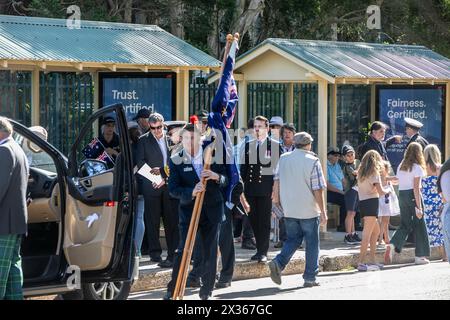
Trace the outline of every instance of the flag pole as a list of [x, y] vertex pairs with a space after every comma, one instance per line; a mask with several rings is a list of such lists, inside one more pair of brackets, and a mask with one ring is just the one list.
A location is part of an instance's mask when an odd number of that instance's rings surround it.
[[[183, 300], [187, 280], [190, 263], [192, 256], [199, 222], [200, 216], [204, 201], [205, 191], [197, 194], [195, 201], [187, 236], [180, 265], [180, 267], [172, 297], [175, 300]], [[234, 36], [230, 34], [227, 35], [227, 41], [220, 75], [222, 76], [226, 60], [230, 51], [231, 43], [235, 40], [239, 39], [239, 35], [237, 32]], [[204, 162], [205, 161], [204, 169], [209, 170], [211, 165], [212, 155], [215, 146], [215, 142], [212, 142], [205, 150]], [[201, 181], [206, 190], [206, 181], [203, 177]]]

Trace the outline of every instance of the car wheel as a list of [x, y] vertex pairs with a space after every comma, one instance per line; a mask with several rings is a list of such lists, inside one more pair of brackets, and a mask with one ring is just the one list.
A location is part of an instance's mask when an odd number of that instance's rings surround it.
[[129, 281], [122, 282], [121, 280], [117, 282], [105, 282], [86, 284], [82, 284], [81, 290], [76, 291], [63, 294], [60, 296], [65, 300], [125, 300], [128, 298], [131, 288], [131, 282]]
[[131, 288], [131, 281], [121, 282], [106, 282], [87, 284], [82, 285], [82, 288], [84, 299], [89, 300], [125, 300], [128, 298]]

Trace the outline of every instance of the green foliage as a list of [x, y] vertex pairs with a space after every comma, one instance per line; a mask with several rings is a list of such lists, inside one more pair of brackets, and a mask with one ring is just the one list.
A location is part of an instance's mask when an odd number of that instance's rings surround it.
[[[254, 30], [243, 37], [240, 52], [244, 52], [268, 37], [297, 38], [304, 39], [331, 40], [333, 23], [337, 24], [338, 41], [352, 41], [379, 42], [424, 45], [450, 58], [450, 0], [275, 0], [265, 0], [262, 15], [257, 22], [251, 26]], [[64, 18], [66, 14], [66, 7], [73, 3], [81, 7], [82, 19], [87, 20], [112, 21], [123, 22], [125, 18], [125, 3], [130, 3], [132, 8], [132, 22], [137, 21], [138, 15], [144, 16], [144, 23], [157, 24], [166, 30], [171, 31], [171, 19], [175, 19], [184, 27], [184, 39], [195, 46], [212, 54], [208, 39], [216, 37], [223, 49], [223, 35], [233, 31], [232, 27], [239, 18], [237, 3], [243, 3], [247, 11], [251, 0], [83, 0], [68, 2], [61, 0], [33, 0], [22, 2], [29, 4], [20, 14], [58, 18]], [[380, 4], [381, 11], [382, 29], [380, 33], [366, 28], [366, 9], [370, 4]], [[181, 5], [183, 14], [177, 17], [170, 16], [170, 9], [175, 5]], [[18, 14], [17, 10], [9, 11], [0, 13]]]

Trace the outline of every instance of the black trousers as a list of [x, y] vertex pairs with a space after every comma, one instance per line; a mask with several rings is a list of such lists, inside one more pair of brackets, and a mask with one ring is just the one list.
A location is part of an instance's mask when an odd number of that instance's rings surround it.
[[248, 216], [247, 215], [243, 215], [239, 217], [233, 217], [233, 228], [234, 238], [239, 238], [242, 234], [242, 242], [248, 241], [252, 239], [254, 235], [250, 221]]
[[[233, 237], [232, 214], [230, 210], [226, 208], [225, 210], [226, 220], [220, 224], [219, 241], [219, 248], [221, 256], [221, 260], [222, 268], [220, 272], [219, 282], [231, 282], [233, 276], [235, 263], [235, 251]], [[202, 276], [204, 272], [204, 263], [202, 253], [202, 244], [197, 234], [193, 255], [193, 267], [188, 277], [189, 280], [198, 281]]]
[[[196, 254], [196, 255], [201, 257], [199, 272], [202, 280], [202, 286], [200, 289], [200, 295], [210, 295], [213, 290], [216, 278], [217, 266], [217, 252], [219, 236], [220, 222], [214, 223], [205, 219], [199, 221], [198, 231], [196, 241], [200, 243], [195, 246], [194, 255], [196, 250], [202, 250]], [[179, 224], [180, 240], [178, 248], [175, 253], [174, 258], [174, 263], [171, 280], [168, 284], [168, 292], [173, 293], [176, 284], [184, 248], [189, 226], [189, 222]]]
[[151, 196], [147, 194], [144, 194], [145, 208], [144, 217], [148, 247], [148, 253], [151, 258], [157, 258], [161, 256], [162, 250], [160, 242], [160, 222], [162, 217], [164, 228], [168, 251], [167, 259], [173, 261], [174, 252], [177, 247], [179, 235], [178, 228], [178, 209], [174, 210], [174, 205], [173, 200], [170, 199], [168, 189], [164, 185], [161, 196]]
[[345, 202], [345, 198], [343, 194], [338, 193], [330, 191], [327, 191], [327, 202], [330, 203], [337, 205], [340, 207], [339, 218], [339, 226], [344, 227], [345, 227], [345, 221], [347, 213]]
[[255, 237], [257, 250], [257, 254], [262, 255], [267, 255], [269, 247], [270, 234], [271, 222], [271, 217], [272, 203], [271, 196], [264, 196], [258, 197], [246, 196], [248, 202], [250, 206], [249, 218]]

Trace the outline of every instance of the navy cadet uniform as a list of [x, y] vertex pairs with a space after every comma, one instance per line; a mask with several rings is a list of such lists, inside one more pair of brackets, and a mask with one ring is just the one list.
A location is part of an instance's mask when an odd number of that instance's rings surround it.
[[[416, 134], [411, 137], [406, 147], [407, 148], [408, 147], [410, 143], [415, 142], [419, 143], [422, 147], [424, 149], [429, 143], [425, 138], [421, 136], [419, 132], [416, 133]], [[417, 131], [418, 131], [423, 127], [422, 123], [414, 119], [410, 118], [405, 118], [405, 125]]]
[[[224, 210], [225, 201], [224, 196], [224, 190], [228, 184], [228, 180], [225, 165], [212, 163], [210, 170], [218, 174], [220, 178], [218, 182], [210, 180], [207, 182], [203, 205], [201, 213], [198, 228], [197, 239], [201, 241], [203, 262], [202, 271], [202, 286], [200, 290], [200, 297], [203, 299], [211, 296], [215, 281], [217, 266], [217, 251], [219, 235], [219, 231], [221, 223], [225, 219]], [[180, 201], [179, 208], [179, 220], [180, 242], [175, 254], [172, 278], [168, 285], [167, 296], [171, 296], [174, 290], [179, 271], [182, 256], [188, 231], [195, 202], [195, 198], [192, 197], [192, 193], [195, 186], [200, 180], [198, 171], [202, 171], [193, 162], [190, 156], [183, 150], [171, 157], [169, 164], [170, 175], [169, 176], [169, 193]]]
[[254, 232], [257, 250], [256, 255], [252, 257], [252, 260], [258, 260], [264, 263], [267, 259], [267, 254], [269, 247], [271, 220], [272, 198], [274, 170], [278, 163], [279, 158], [282, 152], [281, 146], [279, 142], [267, 137], [264, 141], [259, 142], [255, 139], [246, 143], [242, 157], [240, 168], [241, 177], [244, 183], [244, 194], [250, 206], [250, 211], [248, 215]]

